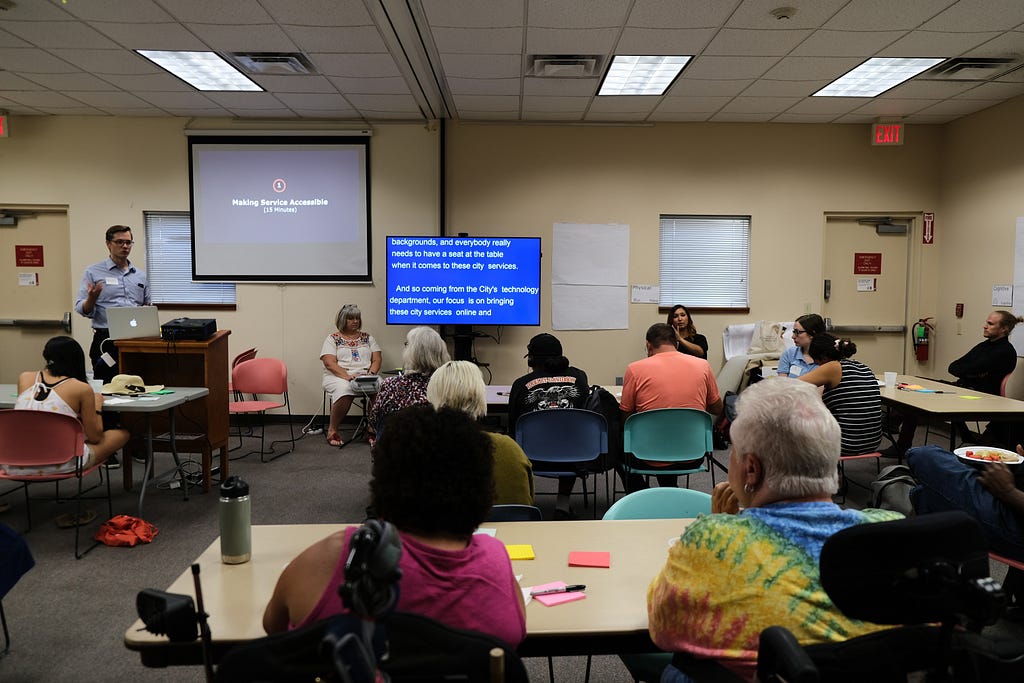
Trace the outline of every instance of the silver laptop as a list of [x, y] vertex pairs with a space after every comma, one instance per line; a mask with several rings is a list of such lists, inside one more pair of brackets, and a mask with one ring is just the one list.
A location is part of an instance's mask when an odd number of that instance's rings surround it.
[[115, 340], [150, 337], [160, 337], [161, 333], [157, 306], [142, 306], [140, 307], [125, 307], [107, 308], [106, 311], [110, 338]]

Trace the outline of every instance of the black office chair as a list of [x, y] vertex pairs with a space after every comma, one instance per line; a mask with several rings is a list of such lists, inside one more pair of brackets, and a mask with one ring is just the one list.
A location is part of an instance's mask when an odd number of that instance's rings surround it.
[[[897, 624], [901, 626], [836, 643], [800, 646], [788, 630], [778, 625], [762, 631], [756, 672], [760, 683], [862, 683], [906, 682], [909, 674], [923, 675], [926, 682], [979, 683], [983, 681], [1024, 679], [1024, 643], [980, 634], [981, 628], [997, 621], [1005, 607], [1005, 596], [999, 584], [988, 576], [988, 555], [983, 535], [974, 520], [962, 512], [949, 512], [878, 523], [856, 525], [838, 532], [825, 542], [820, 559], [821, 584], [838, 609], [849, 617], [879, 624]], [[696, 659], [680, 653], [674, 656], [672, 664], [700, 683], [734, 683], [740, 679], [713, 661]]]

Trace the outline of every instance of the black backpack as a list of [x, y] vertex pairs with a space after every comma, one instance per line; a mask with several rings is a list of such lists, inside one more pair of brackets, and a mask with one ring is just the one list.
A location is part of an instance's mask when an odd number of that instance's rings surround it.
[[608, 452], [606, 456], [611, 459], [603, 463], [603, 469], [607, 469], [614, 463], [621, 462], [623, 451], [623, 417], [617, 399], [608, 391], [599, 385], [592, 385], [582, 408], [586, 410], [600, 414], [605, 417], [608, 427]]

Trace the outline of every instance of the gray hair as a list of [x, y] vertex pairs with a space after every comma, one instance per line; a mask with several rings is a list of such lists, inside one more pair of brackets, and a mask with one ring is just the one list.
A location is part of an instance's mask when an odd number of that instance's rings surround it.
[[361, 320], [362, 319], [361, 312], [357, 305], [353, 304], [344, 304], [340, 309], [336, 317], [336, 327], [339, 331], [343, 331], [348, 320], [355, 318]]
[[406, 336], [406, 345], [403, 351], [403, 371], [430, 375], [442, 365], [451, 360], [445, 343], [439, 334], [432, 328], [424, 326], [418, 326], [411, 329]]
[[483, 417], [487, 413], [486, 390], [481, 371], [477, 365], [468, 361], [448, 361], [435, 370], [428, 383], [427, 400], [438, 410], [446, 407], [462, 411], [474, 418]]
[[815, 386], [795, 379], [780, 377], [760, 382], [746, 389], [737, 401], [737, 418], [729, 430], [737, 456], [754, 453], [762, 463], [765, 487], [786, 498], [833, 494], [838, 486], [838, 467], [841, 434], [839, 425], [822, 401]]

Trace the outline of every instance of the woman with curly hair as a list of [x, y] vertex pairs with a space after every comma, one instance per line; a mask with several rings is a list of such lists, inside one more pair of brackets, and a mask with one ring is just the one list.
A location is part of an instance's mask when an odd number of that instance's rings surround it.
[[[492, 536], [473, 534], [491, 507], [493, 496], [491, 442], [474, 420], [461, 411], [418, 405], [400, 411], [389, 418], [388, 426], [376, 444], [370, 486], [372, 507], [398, 530], [402, 546], [400, 592], [397, 609], [430, 617], [450, 626], [489, 633], [516, 647], [525, 636], [525, 614], [522, 596], [504, 545]], [[322, 540], [301, 553], [282, 571], [262, 622], [268, 634], [297, 628], [346, 611], [337, 590], [344, 582], [344, 567], [355, 525]]]

